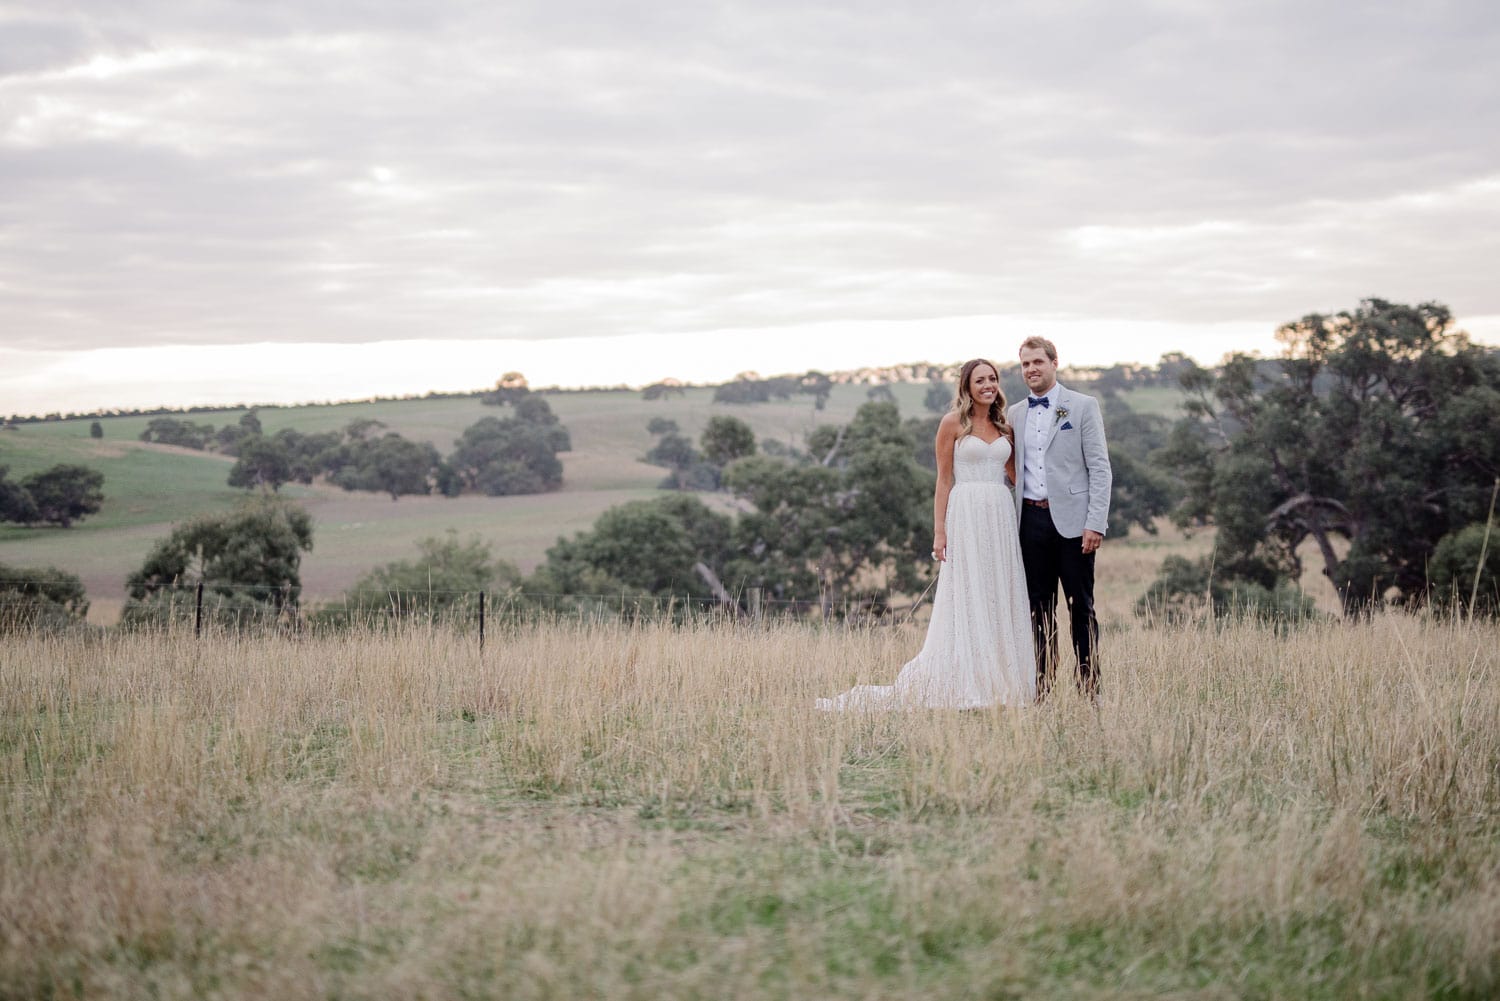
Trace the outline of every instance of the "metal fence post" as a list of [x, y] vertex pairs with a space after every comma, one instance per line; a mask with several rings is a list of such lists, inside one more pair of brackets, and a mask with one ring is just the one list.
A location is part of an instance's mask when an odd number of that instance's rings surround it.
[[196, 588], [195, 605], [195, 625], [194, 634], [196, 639], [201, 636], [201, 629], [203, 605], [203, 595], [204, 585], [201, 579], [197, 584]]
[[482, 590], [479, 594], [479, 651], [483, 651], [485, 639], [486, 592]]

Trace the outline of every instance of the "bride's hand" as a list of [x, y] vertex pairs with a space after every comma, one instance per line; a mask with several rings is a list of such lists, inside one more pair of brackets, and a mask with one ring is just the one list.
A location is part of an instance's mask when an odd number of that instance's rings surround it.
[[932, 553], [932, 559], [942, 562], [946, 560], [946, 535], [943, 533], [938, 533], [934, 538]]

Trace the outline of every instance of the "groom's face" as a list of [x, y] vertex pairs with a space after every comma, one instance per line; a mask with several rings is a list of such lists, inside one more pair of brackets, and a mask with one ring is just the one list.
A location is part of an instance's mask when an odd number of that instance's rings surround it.
[[1019, 355], [1023, 380], [1033, 395], [1042, 395], [1048, 393], [1054, 384], [1058, 366], [1042, 348], [1023, 348]]

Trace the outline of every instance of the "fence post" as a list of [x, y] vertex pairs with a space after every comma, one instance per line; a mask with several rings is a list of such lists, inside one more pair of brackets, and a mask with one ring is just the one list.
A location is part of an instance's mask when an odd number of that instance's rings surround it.
[[485, 637], [486, 592], [482, 590], [479, 594], [479, 649], [482, 653], [484, 647]]
[[749, 607], [749, 613], [751, 621], [758, 624], [761, 620], [762, 616], [762, 608], [763, 590], [759, 587], [752, 587], [747, 590], [747, 594]]
[[194, 631], [195, 639], [199, 638], [201, 634], [201, 627], [203, 604], [203, 595], [204, 585], [201, 579], [196, 585], [195, 608], [195, 627]]
[[826, 567], [821, 562], [818, 566], [818, 572], [820, 592], [820, 601], [822, 620], [826, 624], [831, 617], [832, 605], [832, 596], [830, 592], [830, 586]]

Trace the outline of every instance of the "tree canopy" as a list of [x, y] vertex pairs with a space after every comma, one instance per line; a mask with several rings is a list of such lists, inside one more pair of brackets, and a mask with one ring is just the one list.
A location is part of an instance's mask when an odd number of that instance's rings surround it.
[[340, 603], [322, 608], [317, 615], [318, 621], [339, 624], [351, 621], [429, 619], [455, 613], [470, 616], [479, 593], [519, 586], [521, 575], [514, 565], [494, 557], [490, 545], [475, 535], [461, 542], [454, 530], [442, 535], [420, 540], [416, 559], [394, 561], [374, 569], [359, 578]]
[[100, 510], [104, 499], [102, 491], [104, 476], [101, 472], [77, 464], [60, 464], [26, 477], [19, 485], [24, 497], [17, 496], [12, 488], [0, 483], [0, 504], [22, 516], [11, 520], [54, 524], [66, 529], [76, 521]]
[[351, 441], [338, 471], [332, 478], [340, 486], [347, 490], [361, 490], [387, 493], [394, 502], [402, 495], [429, 495], [442, 465], [442, 459], [435, 447], [428, 443], [411, 441], [391, 431], [377, 439], [362, 438]]
[[546, 561], [535, 574], [528, 588], [542, 594], [567, 595], [583, 594], [632, 597], [673, 596], [706, 600], [715, 597], [709, 578], [696, 568], [699, 564], [720, 577], [727, 558], [731, 532], [731, 518], [710, 508], [691, 494], [676, 494], [623, 504], [605, 511], [589, 530], [559, 541], [548, 550]]
[[1432, 302], [1411, 307], [1371, 298], [1350, 311], [1306, 316], [1279, 329], [1284, 355], [1273, 362], [1236, 354], [1216, 374], [1192, 366], [1182, 373], [1183, 385], [1191, 394], [1187, 418], [1175, 428], [1165, 455], [1187, 486], [1177, 515], [1182, 522], [1209, 521], [1217, 527], [1216, 572], [1270, 588], [1301, 573], [1300, 544], [1310, 539], [1346, 613], [1389, 600], [1408, 605], [1427, 598], [1432, 555], [1443, 538], [1483, 521], [1500, 462], [1500, 355], [1474, 346], [1453, 324], [1448, 308]]
[[484, 417], [465, 429], [447, 463], [447, 475], [452, 477], [451, 493], [467, 488], [492, 496], [538, 493], [561, 487], [563, 468], [557, 453], [571, 450], [571, 437], [543, 396], [517, 390], [507, 390], [505, 398], [485, 402], [512, 404], [513, 415], [509, 417]]
[[522, 373], [514, 371], [504, 373], [496, 384], [495, 388], [481, 395], [480, 402], [486, 405], [502, 406], [516, 403], [531, 393], [528, 381]]
[[0, 521], [16, 522], [29, 524], [37, 521], [39, 516], [36, 506], [29, 493], [21, 483], [8, 479], [8, 466], [0, 466]]
[[184, 418], [168, 417], [157, 417], [149, 421], [145, 430], [139, 435], [139, 439], [144, 442], [171, 445], [198, 450], [204, 450], [210, 441], [214, 440], [214, 427], [209, 424], [200, 424]]
[[0, 563], [0, 635], [26, 631], [54, 632], [82, 625], [89, 606], [80, 577], [53, 567], [20, 567]]
[[292, 464], [288, 450], [283, 442], [274, 438], [267, 438], [257, 433], [237, 440], [238, 457], [228, 476], [228, 485], [232, 487], [259, 488], [274, 492], [292, 477]]
[[754, 454], [756, 447], [755, 435], [749, 425], [734, 416], [716, 415], [710, 417], [700, 437], [700, 442], [704, 456], [713, 465], [722, 468], [737, 459]]
[[297, 606], [301, 593], [300, 558], [313, 544], [311, 517], [302, 507], [273, 497], [259, 497], [230, 512], [204, 516], [179, 525], [153, 546], [141, 568], [131, 574], [127, 581], [129, 597], [121, 618], [127, 625], [160, 624], [174, 614], [186, 614], [186, 605], [180, 592], [201, 582], [216, 599], [211, 606], [213, 617], [222, 623], [246, 623], [269, 620]]

